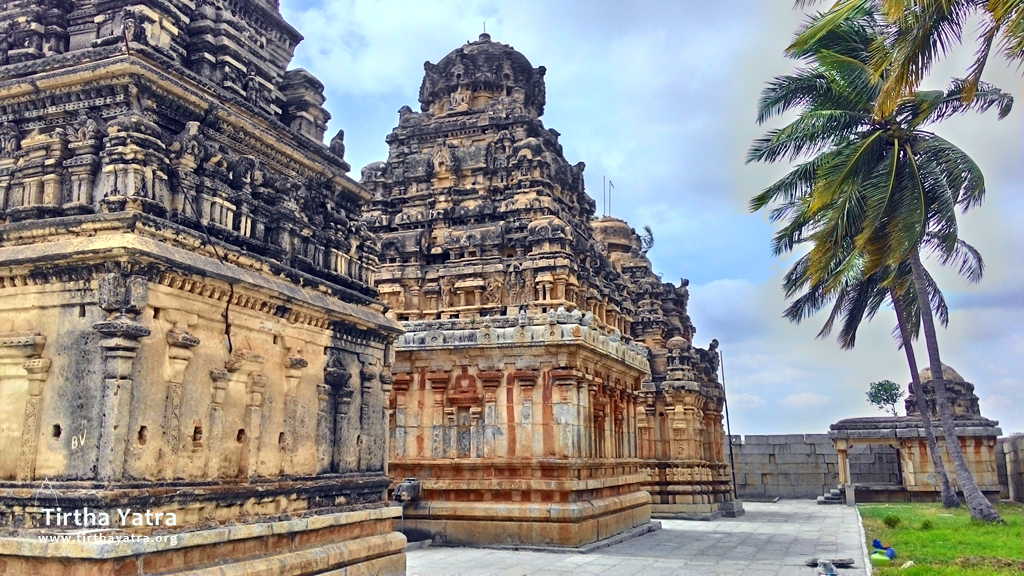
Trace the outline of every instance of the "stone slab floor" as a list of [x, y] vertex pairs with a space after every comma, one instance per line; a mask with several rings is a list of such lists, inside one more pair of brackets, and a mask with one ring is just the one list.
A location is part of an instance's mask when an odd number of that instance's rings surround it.
[[747, 513], [741, 518], [716, 520], [712, 522], [661, 520], [664, 529], [588, 554], [566, 554], [470, 548], [431, 547], [410, 551], [407, 555], [409, 576], [451, 575], [542, 575], [565, 574], [581, 575], [780, 576], [802, 576], [814, 574], [815, 570], [804, 565], [803, 561], [809, 557], [852, 558], [857, 561], [853, 568], [836, 570], [839, 576], [865, 576], [865, 572], [859, 518], [854, 508], [840, 505], [820, 506], [811, 500], [782, 500], [776, 503], [743, 503]]

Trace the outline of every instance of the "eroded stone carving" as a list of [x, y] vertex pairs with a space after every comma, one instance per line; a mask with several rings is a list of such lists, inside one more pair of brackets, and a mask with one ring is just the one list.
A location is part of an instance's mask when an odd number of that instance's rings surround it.
[[[218, 548], [216, 561], [229, 570], [295, 572], [313, 550], [337, 560], [323, 569], [399, 573], [404, 541], [390, 530], [393, 511], [382, 505], [387, 479], [384, 394], [391, 391], [384, 350], [402, 329], [387, 317], [369, 280], [379, 258], [379, 242], [360, 221], [367, 191], [349, 177], [340, 133], [331, 146], [323, 141], [327, 120], [323, 85], [306, 70], [287, 70], [300, 34], [283, 20], [275, 2], [252, 0], [146, 1], [48, 0], [0, 5], [0, 87], [7, 96], [0, 103], [0, 394], [0, 462], [0, 478], [10, 486], [0, 496], [1, 537], [35, 541], [45, 524], [40, 493], [69, 512], [86, 506], [116, 519], [118, 507], [176, 516], [176, 526], [127, 527], [133, 533], [176, 532]], [[69, 557], [91, 556], [89, 571], [108, 576], [116, 569], [147, 572], [154, 556], [167, 552], [176, 570], [206, 570], [211, 560], [169, 545], [115, 552], [100, 543], [72, 542], [76, 552], [56, 541], [43, 554], [21, 547], [9, 562], [14, 572], [53, 572]], [[337, 355], [354, 375], [365, 365], [376, 375], [372, 385], [334, 394], [329, 384]], [[336, 412], [343, 414], [342, 429], [335, 431]]]

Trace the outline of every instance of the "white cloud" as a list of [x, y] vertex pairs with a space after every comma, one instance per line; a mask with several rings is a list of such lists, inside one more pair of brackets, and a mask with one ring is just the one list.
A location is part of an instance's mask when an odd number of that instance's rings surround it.
[[739, 409], [758, 408], [765, 405], [765, 400], [759, 396], [749, 393], [740, 393], [729, 397], [728, 401], [731, 409]]
[[832, 399], [828, 396], [809, 392], [803, 392], [787, 396], [781, 399], [779, 403], [792, 408], [799, 409], [813, 408], [825, 405]]

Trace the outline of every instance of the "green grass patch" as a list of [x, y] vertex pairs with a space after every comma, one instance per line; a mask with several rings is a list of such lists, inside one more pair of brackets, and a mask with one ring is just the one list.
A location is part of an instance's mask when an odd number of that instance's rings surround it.
[[[898, 556], [891, 567], [875, 569], [876, 576], [1024, 576], [1024, 507], [1018, 504], [1000, 504], [996, 506], [1007, 524], [989, 524], [972, 520], [966, 506], [950, 510], [943, 508], [941, 504], [902, 503], [898, 504], [859, 504], [870, 553], [872, 540], [876, 538], [896, 550]], [[907, 569], [898, 568], [911, 559], [916, 565]]]

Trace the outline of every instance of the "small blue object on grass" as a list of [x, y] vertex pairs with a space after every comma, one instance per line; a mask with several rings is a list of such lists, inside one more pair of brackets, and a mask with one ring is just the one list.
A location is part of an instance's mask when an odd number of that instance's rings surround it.
[[[873, 566], [882, 566], [889, 565], [891, 561], [897, 557], [896, 551], [893, 548], [883, 545], [879, 539], [874, 539], [872, 544], [875, 549], [871, 556], [871, 562]], [[876, 555], [878, 558], [878, 562], [885, 562], [876, 564]]]

